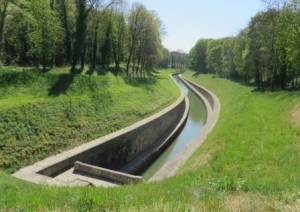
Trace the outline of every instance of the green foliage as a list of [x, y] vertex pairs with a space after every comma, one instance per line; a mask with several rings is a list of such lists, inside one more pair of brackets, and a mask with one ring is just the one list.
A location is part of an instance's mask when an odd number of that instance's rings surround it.
[[222, 65], [223, 62], [222, 57], [223, 53], [223, 49], [221, 45], [218, 45], [211, 47], [213, 44], [210, 44], [210, 48], [209, 48], [207, 60], [210, 68], [212, 71], [213, 69], [215, 73], [221, 76], [223, 76]]
[[207, 66], [206, 62], [207, 56], [207, 49], [209, 41], [209, 39], [199, 39], [196, 44], [191, 50], [189, 54], [190, 63], [191, 67], [199, 72], [206, 73], [207, 71]]
[[155, 13], [146, 9], [145, 6], [139, 3], [134, 3], [130, 12], [128, 19], [128, 23], [130, 39], [129, 48], [128, 50], [129, 54], [127, 61], [126, 72], [128, 76], [131, 62], [132, 64], [132, 72], [136, 74], [137, 76], [140, 71], [140, 76], [142, 76], [143, 72], [148, 70], [152, 70], [163, 58], [163, 48], [161, 40], [160, 34], [162, 30], [162, 24], [161, 22]]
[[178, 51], [172, 51], [167, 54], [168, 55], [170, 64], [167, 66], [170, 67], [173, 69], [184, 70], [188, 67], [188, 54], [180, 50], [176, 50]]
[[42, 0], [31, 0], [26, 2], [25, 7], [27, 12], [25, 16], [25, 20], [27, 27], [27, 39], [30, 46], [27, 52], [28, 55], [37, 59], [38, 62], [39, 60], [45, 69], [46, 65], [51, 63], [56, 53], [58, 47], [61, 43], [60, 39], [62, 36], [60, 25], [53, 23], [59, 23], [58, 14], [50, 8], [48, 1]]
[[[67, 65], [71, 66], [71, 72], [74, 73], [78, 70], [84, 70], [84, 65], [89, 64], [92, 70], [98, 69], [100, 65], [108, 67], [114, 62], [117, 70], [116, 74], [119, 74], [121, 64], [128, 60], [128, 68], [133, 67], [133, 73], [152, 70], [163, 59], [163, 48], [161, 39], [162, 29], [162, 23], [154, 12], [150, 11], [144, 6], [140, 5], [143, 11], [140, 15], [141, 19], [136, 26], [136, 35], [133, 42], [130, 30], [130, 17], [131, 11], [127, 11], [125, 4], [121, 1], [112, 0], [108, 1], [66, 0], [57, 1], [51, 0], [19, 0], [7, 5], [10, 0], [1, 0], [6, 3], [0, 5], [0, 41], [4, 40], [3, 57], [0, 58], [6, 65], [37, 66], [42, 65], [45, 70], [54, 66], [63, 66]], [[1, 13], [5, 10], [5, 17], [2, 18]], [[131, 52], [130, 60], [126, 52]], [[1, 54], [2, 46], [0, 46], [0, 56]], [[131, 43], [135, 43], [132, 48]]]
[[299, 27], [300, 23], [299, 14], [299, 1], [294, 1], [290, 0], [283, 3], [283, 1], [264, 1], [268, 3], [268, 7], [265, 11], [257, 13], [251, 20], [247, 28], [243, 30], [236, 37], [232, 37], [210, 40], [200, 39], [191, 50], [189, 56], [191, 68], [199, 72], [205, 72], [206, 67], [210, 72], [218, 75], [236, 80], [244, 79], [245, 84], [255, 82], [258, 88], [263, 90], [268, 89], [273, 91], [278, 88], [284, 89], [288, 88], [293, 89], [299, 88], [299, 61], [300, 56], [299, 47]]

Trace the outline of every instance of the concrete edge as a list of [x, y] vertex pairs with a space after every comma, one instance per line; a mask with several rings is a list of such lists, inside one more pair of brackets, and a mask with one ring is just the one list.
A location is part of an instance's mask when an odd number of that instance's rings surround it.
[[[172, 142], [180, 132], [184, 126], [187, 120], [189, 112], [189, 101], [186, 95], [185, 98], [185, 109], [183, 114], [180, 120], [176, 125], [176, 126], [170, 134], [169, 134], [163, 139], [158, 140], [158, 144], [154, 144], [132, 162], [131, 163], [120, 170], [118, 171], [123, 171], [126, 173], [135, 173], [139, 172], [143, 170], [156, 160], [163, 152]], [[162, 142], [160, 141], [163, 140]]]
[[[164, 138], [163, 142], [160, 141], [156, 142], [160, 144], [156, 145], [153, 145], [149, 151], [139, 157], [135, 159], [135, 161], [139, 161], [139, 165], [140, 166], [131, 168], [131, 169], [126, 167], [120, 171], [122, 171], [136, 173], [136, 169], [137, 170], [141, 171], [145, 169], [144, 167], [147, 167], [161, 155], [165, 149], [169, 148], [168, 147], [180, 132], [184, 126], [188, 118], [189, 111], [189, 107], [190, 105], [189, 100], [185, 94], [184, 93], [185, 108], [184, 112], [180, 120], [176, 125], [176, 126], [170, 134], [165, 138]], [[173, 73], [169, 74], [169, 76], [173, 81], [180, 90], [182, 94], [183, 92], [182, 90], [173, 77], [173, 75], [177, 75], [180, 73]]]
[[102, 137], [81, 145], [69, 150], [67, 150], [59, 154], [51, 156], [41, 161], [39, 161], [32, 165], [24, 167], [19, 170], [11, 175], [23, 180], [37, 184], [45, 184], [57, 186], [68, 186], [68, 183], [45, 175], [40, 174], [38, 173], [47, 168], [70, 158], [82, 152], [86, 151], [106, 142], [108, 142], [114, 138], [118, 137], [141, 126], [146, 124], [151, 121], [156, 119], [174, 109], [178, 105], [187, 99], [185, 95], [181, 89], [180, 97], [172, 104], [161, 111], [149, 117], [137, 122], [134, 124]]
[[184, 78], [180, 74], [179, 78], [203, 101], [207, 111], [207, 120], [205, 125], [202, 129], [192, 140], [187, 146], [172, 159], [165, 164], [157, 173], [147, 181], [152, 182], [160, 181], [164, 179], [172, 177], [179, 168], [187, 159], [191, 157], [195, 150], [199, 148], [205, 140], [214, 127], [217, 122], [220, 112], [221, 107], [219, 99], [212, 92], [197, 84], [191, 81]]
[[74, 171], [77, 172], [90, 175], [91, 176], [99, 177], [110, 180], [114, 182], [123, 184], [134, 183], [142, 182], [143, 178], [141, 176], [137, 176], [124, 173], [113, 170], [103, 168], [91, 165], [77, 161], [74, 164]]

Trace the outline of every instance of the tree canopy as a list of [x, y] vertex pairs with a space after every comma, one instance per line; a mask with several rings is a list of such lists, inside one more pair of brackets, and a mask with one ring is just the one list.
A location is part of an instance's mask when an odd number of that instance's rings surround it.
[[255, 83], [259, 89], [268, 89], [273, 90], [277, 88], [285, 89], [288, 88], [299, 88], [300, 66], [300, 11], [300, 0], [279, 1], [265, 0], [267, 7], [265, 11], [260, 12], [253, 17], [246, 28], [241, 31], [237, 36], [218, 39], [200, 39], [191, 50], [189, 54], [190, 67], [200, 73], [210, 72], [218, 75], [222, 77], [237, 79], [242, 79], [247, 83]]
[[155, 13], [149, 10], [143, 5], [139, 3], [134, 3], [130, 8], [126, 2], [121, 0], [0, 0], [0, 58], [3, 64], [7, 65], [30, 66], [41, 66], [45, 69], [55, 66], [70, 66], [71, 73], [78, 71], [83, 70], [85, 65], [89, 65], [89, 68], [93, 70], [97, 67], [108, 67], [113, 64], [118, 72], [121, 63], [127, 63], [126, 71], [128, 75], [131, 72], [142, 75], [145, 70], [149, 70], [158, 65], [164, 58], [164, 50], [161, 39], [161, 35], [163, 31], [163, 24]]

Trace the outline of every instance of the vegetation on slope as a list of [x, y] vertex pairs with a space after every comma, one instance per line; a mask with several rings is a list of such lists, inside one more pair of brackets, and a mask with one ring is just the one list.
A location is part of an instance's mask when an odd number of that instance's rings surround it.
[[261, 92], [252, 87], [246, 87], [236, 83], [223, 79], [216, 79], [211, 75], [198, 76], [191, 72], [187, 72], [185, 76], [211, 90], [218, 96], [221, 102], [221, 114], [217, 125], [210, 137], [206, 140], [205, 144], [198, 150], [185, 166], [181, 172], [191, 172], [197, 175], [206, 185], [219, 190], [239, 191], [248, 192], [256, 192], [264, 195], [277, 197], [288, 202], [299, 200], [300, 196], [300, 156], [299, 152], [300, 132], [300, 97], [299, 92], [289, 92], [285, 91], [275, 92]]
[[4, 210], [10, 209], [21, 210], [62, 210], [66, 211], [83, 210], [144, 210], [159, 211], [163, 210], [176, 211], [189, 209], [194, 210], [237, 210], [246, 211], [299, 210], [300, 189], [299, 184], [300, 169], [299, 140], [300, 133], [299, 114], [299, 92], [286, 92], [266, 93], [256, 92], [251, 88], [227, 80], [205, 75], [195, 78], [192, 72], [187, 72], [185, 76], [207, 87], [218, 95], [222, 106], [220, 118], [214, 130], [203, 145], [181, 169], [175, 177], [164, 181], [152, 184], [145, 183], [109, 189], [88, 187], [84, 188], [60, 188], [29, 184], [13, 178], [5, 173], [0, 173], [0, 204]]
[[7, 70], [1, 70], [0, 76], [0, 168], [10, 172], [50, 155], [54, 154], [110, 133], [151, 115], [175, 101], [179, 94], [179, 90], [169, 79], [167, 72], [149, 78], [135, 78], [116, 76], [110, 73], [100, 76], [96, 74], [69, 74], [67, 69], [59, 69], [44, 73], [34, 70], [21, 69], [17, 70], [8, 68]]

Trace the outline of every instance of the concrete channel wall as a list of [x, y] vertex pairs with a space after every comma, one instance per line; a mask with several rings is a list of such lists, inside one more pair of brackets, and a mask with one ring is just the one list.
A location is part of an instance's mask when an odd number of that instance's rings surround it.
[[[13, 175], [17, 177], [35, 183], [45, 183], [53, 185], [69, 185], [61, 179], [56, 180], [56, 176], [60, 175], [73, 167], [75, 162], [78, 161], [88, 165], [89, 170], [94, 166], [102, 168], [102, 171], [109, 170], [120, 170], [124, 167], [132, 171], [141, 169], [145, 164], [149, 164], [170, 142], [172, 137], [180, 130], [188, 115], [188, 101], [182, 91], [179, 99], [173, 104], [160, 112], [133, 125], [108, 135], [55, 156], [50, 157], [31, 166], [23, 168]], [[108, 171], [108, 176], [111, 171]]]
[[197, 84], [180, 76], [179, 77], [199, 98], [204, 104], [207, 112], [207, 120], [205, 125], [202, 129], [192, 140], [185, 148], [174, 157], [165, 164], [156, 174], [149, 179], [150, 183], [151, 182], [159, 181], [167, 178], [172, 177], [179, 168], [188, 158], [192, 156], [196, 149], [200, 147], [214, 127], [217, 122], [219, 115], [221, 107], [220, 103], [217, 97], [213, 93]]

